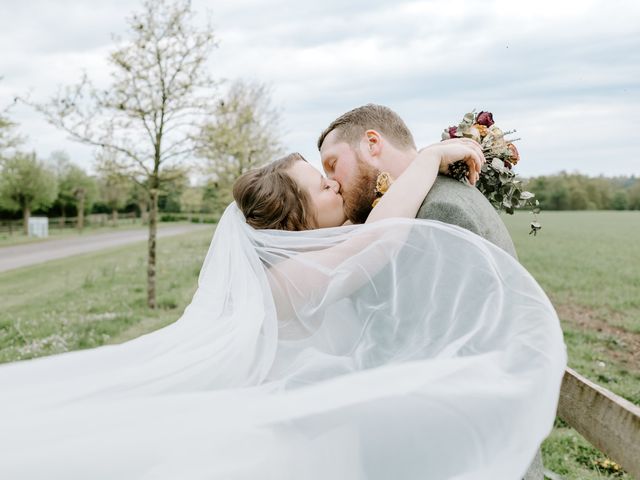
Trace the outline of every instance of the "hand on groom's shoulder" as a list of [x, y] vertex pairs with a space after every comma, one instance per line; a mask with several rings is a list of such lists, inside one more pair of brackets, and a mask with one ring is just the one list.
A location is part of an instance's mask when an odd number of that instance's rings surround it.
[[515, 258], [517, 257], [514, 245], [504, 223], [494, 208], [478, 189], [448, 177], [439, 175], [434, 185], [422, 204], [415, 218], [436, 220], [462, 227], [490, 241], [504, 250]]

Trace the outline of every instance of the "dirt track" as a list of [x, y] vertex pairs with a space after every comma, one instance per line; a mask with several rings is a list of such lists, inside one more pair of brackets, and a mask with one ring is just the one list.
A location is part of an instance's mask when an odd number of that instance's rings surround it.
[[[79, 254], [102, 250], [132, 243], [146, 241], [148, 236], [148, 229], [136, 229], [97, 234], [89, 234], [85, 236], [44, 241], [29, 244], [5, 247], [0, 247], [0, 272], [6, 271]], [[207, 229], [213, 230], [213, 225], [176, 225], [174, 226], [160, 227], [158, 231], [158, 238]]]

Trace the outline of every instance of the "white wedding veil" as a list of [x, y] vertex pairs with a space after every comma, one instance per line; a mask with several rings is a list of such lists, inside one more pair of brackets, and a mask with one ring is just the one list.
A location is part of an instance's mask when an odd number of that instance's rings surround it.
[[220, 220], [200, 274], [198, 291], [180, 319], [167, 327], [126, 343], [0, 366], [0, 478], [15, 479], [323, 479], [520, 479], [553, 424], [566, 355], [558, 318], [546, 295], [524, 268], [505, 252], [466, 230], [434, 221], [394, 218], [370, 224], [299, 232], [256, 230], [247, 225], [237, 206], [231, 203]]

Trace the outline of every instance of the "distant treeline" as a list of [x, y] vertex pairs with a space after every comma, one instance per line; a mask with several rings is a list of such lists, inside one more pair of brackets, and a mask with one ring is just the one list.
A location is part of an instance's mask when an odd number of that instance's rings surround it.
[[589, 177], [584, 175], [562, 172], [555, 175], [535, 177], [529, 179], [526, 184], [526, 189], [535, 194], [543, 210], [640, 210], [640, 178], [633, 176], [609, 177]]

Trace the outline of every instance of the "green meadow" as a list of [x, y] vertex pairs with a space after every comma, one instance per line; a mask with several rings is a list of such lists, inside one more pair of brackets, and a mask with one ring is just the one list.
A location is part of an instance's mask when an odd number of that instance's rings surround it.
[[[528, 225], [532, 218], [530, 213], [520, 212], [516, 215], [503, 217], [513, 237], [521, 262], [539, 282], [552, 300], [561, 321], [569, 356], [569, 366], [599, 384], [640, 406], [640, 211], [581, 211], [577, 212], [542, 212], [538, 218], [543, 227], [536, 237], [529, 235]], [[570, 480], [587, 480], [603, 478], [631, 478], [626, 475], [619, 475], [604, 464], [605, 457], [585, 441], [581, 436], [558, 420], [552, 433], [543, 445], [544, 466]]]
[[212, 230], [158, 239], [158, 310], [150, 311], [146, 306], [146, 241], [101, 252], [81, 255], [7, 272], [0, 274], [0, 363], [124, 341], [164, 326], [176, 320], [190, 300], [197, 286], [197, 278], [213, 232], [213, 225]]
[[[0, 274], [0, 363], [124, 341], [168, 324], [177, 319], [195, 291], [198, 274], [213, 232], [207, 231], [160, 239], [158, 259], [158, 309], [152, 313], [146, 307], [145, 277], [146, 265], [146, 243], [141, 243], [25, 268]], [[635, 403], [640, 403], [640, 212], [544, 212], [538, 217], [544, 228], [535, 237], [529, 234], [530, 214], [525, 212], [503, 217], [513, 237], [521, 261], [547, 292], [559, 314], [569, 354], [569, 365], [592, 380]], [[610, 471], [603, 464], [605, 457], [560, 420], [543, 446], [544, 465], [567, 480], [587, 480], [603, 478], [630, 478]]]

